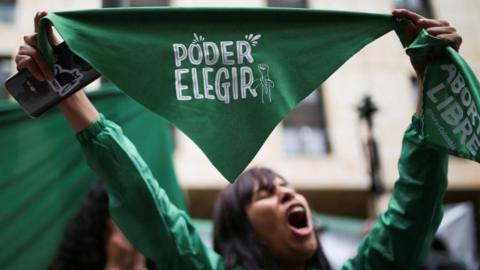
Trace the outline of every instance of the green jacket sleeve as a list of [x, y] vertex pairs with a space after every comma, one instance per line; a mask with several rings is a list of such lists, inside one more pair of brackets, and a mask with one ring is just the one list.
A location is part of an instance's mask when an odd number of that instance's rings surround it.
[[117, 224], [131, 242], [137, 248], [146, 256], [153, 260], [159, 269], [223, 269], [223, 262], [220, 256], [209, 248], [205, 246], [187, 214], [183, 211], [176, 208], [169, 200], [164, 191], [158, 184], [148, 167], [139, 155], [133, 144], [124, 136], [120, 127], [102, 116], [86, 130], [76, 134], [88, 163], [95, 173], [107, 182], [109, 198], [110, 213]]
[[414, 117], [412, 123], [405, 133], [401, 155], [398, 165], [399, 178], [395, 184], [387, 210], [379, 216], [373, 228], [358, 248], [358, 255], [347, 261], [342, 270], [374, 270], [395, 269], [402, 270], [419, 269], [425, 254], [430, 246], [443, 215], [443, 209], [442, 204], [447, 185], [448, 155], [437, 151], [422, 143], [422, 137], [421, 133], [422, 123], [421, 119]]

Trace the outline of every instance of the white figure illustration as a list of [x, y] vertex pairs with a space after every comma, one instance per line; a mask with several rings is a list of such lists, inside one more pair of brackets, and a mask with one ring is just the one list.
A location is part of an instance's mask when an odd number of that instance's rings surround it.
[[274, 87], [274, 82], [270, 79], [269, 74], [269, 66], [265, 64], [258, 64], [258, 69], [260, 73], [260, 79], [256, 79], [253, 84], [252, 88], [256, 90], [260, 85], [261, 89], [262, 97], [261, 95], [262, 105], [264, 102], [264, 95], [268, 96], [269, 102], [272, 102], [271, 96], [271, 92]]
[[83, 76], [77, 68], [70, 70], [64, 69], [59, 65], [55, 63], [54, 68], [55, 80], [48, 82], [51, 88], [57, 93], [61, 96], [65, 96], [67, 94], [77, 86], [80, 82]]

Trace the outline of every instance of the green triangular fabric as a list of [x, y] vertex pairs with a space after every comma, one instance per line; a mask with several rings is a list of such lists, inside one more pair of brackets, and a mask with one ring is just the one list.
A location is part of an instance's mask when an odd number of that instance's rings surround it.
[[[126, 93], [148, 108], [171, 122], [180, 129], [198, 145], [218, 170], [230, 181], [234, 180], [249, 163], [276, 125], [305, 97], [354, 54], [367, 44], [392, 29], [394, 21], [391, 16], [345, 12], [281, 9], [237, 9], [127, 8], [123, 9], [105, 9], [51, 13], [47, 19], [53, 23], [70, 48]], [[192, 52], [185, 60], [185, 52]], [[199, 58], [199, 48], [203, 50]], [[206, 58], [204, 47], [208, 50]]]
[[[304, 98], [353, 55], [366, 45], [394, 28], [398, 23], [391, 15], [300, 9], [266, 9], [160, 8], [125, 8], [59, 12], [52, 13], [40, 23], [52, 22], [71, 49], [126, 93], [149, 109], [167, 119], [180, 129], [196, 143], [220, 172], [230, 181], [234, 180], [250, 162], [276, 125]], [[41, 27], [39, 42], [44, 55], [51, 60], [51, 52], [47, 42], [44, 27]]]

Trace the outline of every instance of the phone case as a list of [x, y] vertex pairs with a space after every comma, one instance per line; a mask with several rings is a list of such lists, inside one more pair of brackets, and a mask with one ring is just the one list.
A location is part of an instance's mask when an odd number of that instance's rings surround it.
[[51, 108], [70, 95], [81, 89], [98, 78], [100, 74], [81, 58], [71, 52], [65, 43], [62, 43], [53, 48], [57, 59], [54, 65], [55, 80], [51, 81], [37, 81], [28, 70], [22, 70], [6, 80], [5, 85], [7, 90], [17, 101], [22, 107], [28, 115], [34, 118], [39, 116]]

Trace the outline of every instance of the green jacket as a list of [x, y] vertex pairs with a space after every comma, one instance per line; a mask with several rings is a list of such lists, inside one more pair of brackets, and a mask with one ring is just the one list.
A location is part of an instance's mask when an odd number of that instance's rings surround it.
[[[123, 134], [121, 128], [101, 116], [98, 121], [77, 135], [90, 167], [108, 183], [111, 215], [127, 237], [144, 255], [152, 259], [160, 269], [224, 269], [222, 257], [204, 244], [192, 223], [190, 218], [185, 212], [178, 209], [170, 202], [164, 191], [157, 183], [148, 167], [139, 155], [134, 146]], [[442, 203], [447, 184], [447, 155], [439, 152], [421, 143], [421, 120], [414, 117], [411, 125], [405, 133], [402, 152], [398, 167], [400, 176], [395, 185], [388, 209], [377, 220], [372, 230], [360, 245], [357, 255], [346, 262], [342, 269], [367, 269], [384, 270], [397, 269], [401, 270], [418, 269], [440, 223], [443, 214]]]

